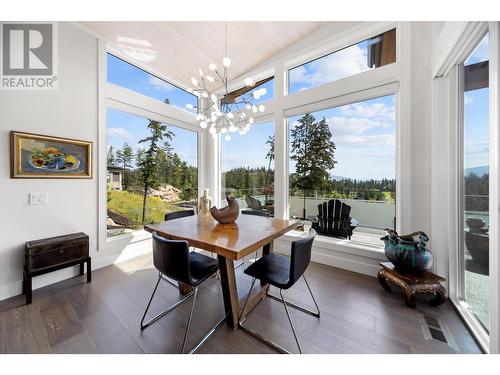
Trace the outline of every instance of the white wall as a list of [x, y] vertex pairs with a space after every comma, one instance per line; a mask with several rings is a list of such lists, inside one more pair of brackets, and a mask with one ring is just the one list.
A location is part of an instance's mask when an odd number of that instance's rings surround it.
[[[95, 147], [97, 140], [98, 118], [97, 39], [86, 33], [69, 23], [59, 23], [59, 89], [52, 91], [0, 91], [0, 241], [0, 300], [21, 293], [22, 271], [25, 241], [82, 231], [90, 236], [91, 256], [96, 257], [97, 227], [97, 162], [96, 146], [93, 155], [94, 178], [87, 180], [74, 180], [10, 179], [9, 138], [9, 130], [29, 132], [92, 141]], [[28, 206], [28, 192], [41, 192], [48, 193], [48, 205]], [[55, 275], [46, 275], [34, 279], [34, 287], [75, 273], [73, 269], [60, 271]]]

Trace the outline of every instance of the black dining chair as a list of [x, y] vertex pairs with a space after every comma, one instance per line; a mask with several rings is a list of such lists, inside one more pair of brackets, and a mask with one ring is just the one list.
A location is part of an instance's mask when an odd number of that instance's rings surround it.
[[195, 215], [195, 211], [193, 209], [190, 209], [186, 210], [176, 211], [170, 212], [165, 214], [165, 221], [167, 221], [182, 218], [182, 217], [193, 216]]
[[[292, 321], [288, 310], [287, 305], [319, 318], [320, 316], [320, 311], [306, 278], [304, 274], [310, 262], [312, 245], [316, 232], [312, 230], [307, 238], [294, 241], [291, 246], [291, 257], [272, 253], [265, 255], [247, 268], [243, 273], [253, 277], [251, 287], [245, 301], [242, 311], [243, 314], [256, 280], [259, 279], [262, 283], [267, 283], [279, 289], [281, 298], [272, 295], [267, 291], [268, 296], [283, 303], [299, 352], [302, 354], [302, 350]], [[286, 301], [282, 292], [292, 287], [302, 276], [311, 296], [317, 311], [316, 312]], [[291, 354], [286, 349], [245, 326], [243, 324], [249, 314], [239, 320], [239, 325], [244, 331], [273, 348], [281, 352]]]
[[[246, 209], [248, 210], [242, 210], [241, 213], [246, 215], [250, 215], [257, 216], [265, 217], [269, 218], [270, 216], [271, 215], [267, 212], [265, 211], [261, 211]], [[255, 252], [255, 257], [254, 261], [257, 261], [258, 257], [258, 251]], [[234, 268], [237, 268], [244, 264], [244, 259], [241, 260], [243, 261]]]
[[[192, 296], [193, 300], [185, 331], [181, 349], [181, 353], [184, 353], [187, 339], [189, 332], [198, 292], [198, 286], [208, 278], [217, 272], [219, 268], [217, 260], [195, 252], [190, 252], [187, 241], [168, 240], [153, 233], [153, 258], [154, 266], [159, 272], [158, 280], [148, 303], [140, 324], [141, 330], [143, 330], [173, 310]], [[144, 322], [151, 303], [156, 292], [160, 282], [165, 276], [178, 282], [191, 286], [192, 290], [183, 298], [174, 304], [158, 314], [148, 321]], [[224, 315], [210, 330], [189, 352], [190, 354], [196, 351], [224, 322], [226, 317]]]

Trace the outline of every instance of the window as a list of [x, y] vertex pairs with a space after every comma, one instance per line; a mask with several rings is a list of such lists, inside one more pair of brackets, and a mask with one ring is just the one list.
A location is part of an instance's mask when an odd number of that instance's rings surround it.
[[[318, 206], [333, 199], [337, 199], [350, 207], [351, 226], [354, 227], [351, 240], [371, 245], [382, 246], [380, 238], [384, 233], [384, 228], [394, 228], [396, 219], [395, 140], [396, 129], [395, 118], [395, 94], [365, 101], [288, 118], [289, 130], [289, 202], [290, 216], [312, 223], [315, 228], [322, 225], [318, 220], [319, 210]], [[329, 230], [328, 235], [339, 236]]]
[[115, 84], [142, 94], [166, 103], [175, 107], [195, 113], [196, 113], [197, 101], [196, 96], [153, 75], [109, 53], [107, 55], [107, 78], [108, 82]]
[[293, 68], [288, 71], [288, 81], [289, 93], [293, 93], [311, 88], [354, 75], [359, 73], [395, 62], [396, 60], [396, 30], [392, 29], [374, 37], [362, 41], [356, 44]]
[[489, 328], [490, 297], [489, 278], [489, 116], [489, 38], [487, 34], [463, 64], [463, 133], [463, 189], [461, 207], [463, 207], [463, 248], [461, 254], [463, 267], [460, 271], [464, 280], [464, 289], [463, 298], [469, 308], [488, 332]]
[[227, 195], [231, 194], [237, 198], [241, 209], [248, 209], [264, 211], [274, 214], [274, 124], [270, 122], [254, 125], [244, 137], [235, 132], [231, 140], [227, 142], [221, 142], [221, 166], [222, 170], [221, 181], [221, 189], [223, 202]]
[[[109, 237], [131, 232], [142, 228], [143, 224], [159, 222], [164, 220], [165, 213], [195, 206], [198, 193], [197, 149], [197, 133], [110, 108], [107, 114], [107, 155], [108, 177], [111, 173], [112, 179], [108, 181], [107, 200], [107, 236]], [[151, 140], [147, 137], [155, 137], [160, 150], [150, 153], [152, 163], [147, 162]], [[148, 180], [146, 204], [144, 207], [145, 176], [149, 176]]]

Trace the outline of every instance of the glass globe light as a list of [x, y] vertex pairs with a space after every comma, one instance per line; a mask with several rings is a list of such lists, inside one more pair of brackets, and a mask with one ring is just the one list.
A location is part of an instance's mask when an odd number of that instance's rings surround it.
[[210, 65], [209, 63], [209, 68], [211, 71], [215, 71], [217, 68], [216, 64], [215, 63], [211, 63]]
[[258, 110], [257, 106], [253, 105], [252, 107], [252, 111], [253, 113], [257, 113], [258, 111]]
[[251, 124], [255, 123], [254, 122], [254, 118], [252, 117], [251, 117], [248, 119], [248, 123]]
[[231, 65], [231, 61], [228, 57], [224, 57], [222, 61], [223, 65], [227, 68], [229, 68]]
[[198, 82], [196, 78], [195, 77], [191, 77], [191, 81], [194, 86], [198, 86]]
[[246, 86], [253, 86], [254, 84], [254, 82], [252, 78], [248, 77], [246, 78], [245, 78], [244, 82]]
[[264, 112], [265, 110], [265, 106], [261, 104], [261, 105], [258, 106], [259, 113], [260, 112]]
[[198, 121], [202, 120], [203, 118], [204, 117], [200, 114], [197, 114], [196, 119]]
[[208, 125], [207, 122], [203, 121], [201, 122], [200, 123], [200, 127], [203, 129], [205, 129], [207, 126]]
[[210, 96], [210, 97], [212, 101], [212, 102], [216, 103], [217, 101], [217, 97], [216, 95], [212, 93]]
[[205, 98], [207, 98], [209, 96], [208, 93], [204, 92], [202, 92], [201, 96]]
[[255, 90], [253, 93], [253, 98], [255, 99], [259, 99], [261, 95], [260, 92], [260, 90]]
[[220, 131], [223, 135], [224, 134], [228, 131], [227, 130], [224, 126], [223, 129], [222, 127]]
[[233, 133], [237, 131], [237, 129], [235, 125], [233, 124], [232, 123], [228, 130]]
[[216, 129], [215, 127], [211, 127], [209, 130], [209, 133], [213, 135], [217, 134], [216, 133]]
[[210, 82], [214, 82], [215, 81], [214, 77], [210, 76], [211, 75], [206, 75], [206, 79]]
[[228, 117], [226, 118], [233, 119], [234, 117], [234, 116], [232, 112], [228, 112], [226, 116]]
[[267, 90], [266, 88], [262, 88], [258, 91], [260, 91], [260, 95], [263, 96], [267, 94]]
[[250, 105], [252, 104], [247, 103], [245, 107], [247, 110], [250, 110], [252, 106]]

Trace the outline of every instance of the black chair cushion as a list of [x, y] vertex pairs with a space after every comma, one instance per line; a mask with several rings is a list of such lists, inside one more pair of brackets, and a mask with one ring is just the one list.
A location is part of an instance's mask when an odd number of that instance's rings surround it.
[[290, 265], [290, 257], [285, 256], [272, 253], [264, 256], [259, 259], [247, 268], [244, 273], [250, 276], [281, 289], [287, 289], [292, 285], [289, 285]]
[[210, 276], [214, 274], [218, 269], [218, 262], [217, 260], [202, 254], [194, 252], [189, 252], [189, 258], [191, 277], [194, 286], [198, 285]]

